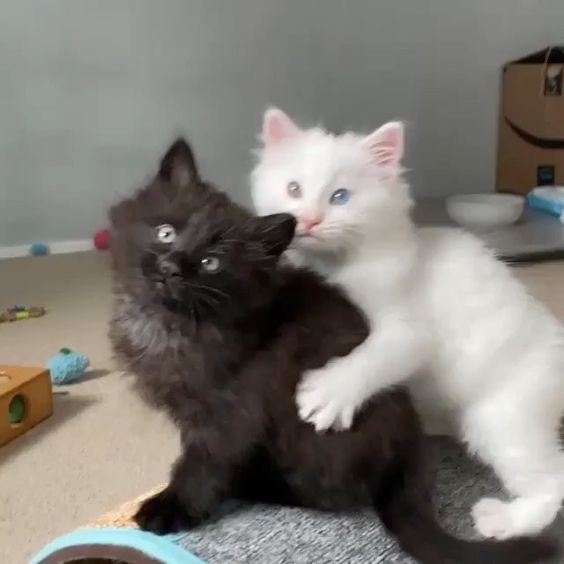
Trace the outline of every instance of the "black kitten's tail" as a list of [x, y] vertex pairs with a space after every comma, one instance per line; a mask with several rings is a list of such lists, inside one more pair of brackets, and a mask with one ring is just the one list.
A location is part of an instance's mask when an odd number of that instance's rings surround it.
[[374, 501], [374, 505], [384, 525], [397, 539], [401, 548], [423, 564], [530, 564], [544, 562], [554, 557], [559, 551], [556, 542], [544, 537], [510, 539], [505, 541], [486, 540], [480, 541], [469, 541], [456, 538], [442, 529], [435, 519], [430, 503], [421, 498], [420, 492], [414, 492], [405, 487], [402, 477], [396, 476], [383, 494], [380, 490]]

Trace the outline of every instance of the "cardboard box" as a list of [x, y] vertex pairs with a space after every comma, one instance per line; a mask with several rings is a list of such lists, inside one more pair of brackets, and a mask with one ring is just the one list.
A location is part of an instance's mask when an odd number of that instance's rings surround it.
[[497, 191], [525, 194], [535, 187], [541, 185], [564, 185], [564, 46], [551, 47], [505, 64], [503, 68], [499, 120], [497, 171]]

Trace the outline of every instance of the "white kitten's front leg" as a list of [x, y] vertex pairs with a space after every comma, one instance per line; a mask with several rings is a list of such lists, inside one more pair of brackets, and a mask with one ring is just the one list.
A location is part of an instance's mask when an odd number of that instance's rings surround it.
[[424, 364], [427, 348], [423, 334], [406, 317], [389, 317], [347, 356], [332, 360], [323, 368], [307, 371], [303, 376], [297, 390], [297, 403], [299, 414], [302, 420], [312, 423], [319, 432], [333, 427], [337, 429], [348, 429], [352, 424], [355, 412], [374, 394], [406, 380]]

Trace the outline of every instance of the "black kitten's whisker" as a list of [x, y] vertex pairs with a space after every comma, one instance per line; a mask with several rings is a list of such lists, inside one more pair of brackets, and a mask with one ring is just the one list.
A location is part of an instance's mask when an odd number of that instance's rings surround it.
[[215, 306], [220, 306], [221, 302], [217, 299], [212, 296], [197, 292], [195, 292], [194, 295], [199, 301], [200, 303], [204, 303], [210, 307], [213, 303], [215, 308]]
[[197, 324], [199, 320], [199, 316], [196, 305], [193, 299], [189, 299], [185, 304], [188, 308], [191, 317], [193, 321], [193, 327]]
[[198, 306], [204, 305], [211, 311], [215, 312], [219, 311], [222, 304], [218, 299], [208, 294], [205, 294], [194, 290], [192, 291], [193, 303], [194, 307], [199, 314]]
[[223, 232], [222, 238], [234, 231], [237, 227], [235, 224], [230, 226]]
[[209, 292], [214, 293], [228, 300], [230, 299], [228, 295], [224, 292], [223, 291], [216, 288], [191, 282], [187, 286], [196, 290], [200, 290]]
[[231, 244], [229, 245], [236, 244], [241, 244], [241, 245], [245, 244], [245, 241], [238, 239], [227, 239], [223, 238], [222, 241], [224, 243]]

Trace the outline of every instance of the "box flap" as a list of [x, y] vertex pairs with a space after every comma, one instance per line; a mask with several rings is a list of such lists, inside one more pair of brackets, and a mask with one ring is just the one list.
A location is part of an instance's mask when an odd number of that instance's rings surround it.
[[538, 51], [508, 62], [503, 66], [505, 67], [516, 64], [534, 64], [557, 63], [564, 63], [564, 45], [559, 45], [555, 46], [550, 46]]

